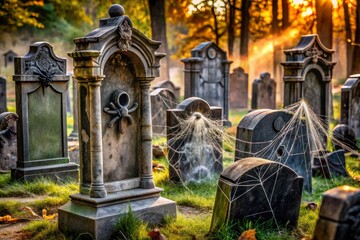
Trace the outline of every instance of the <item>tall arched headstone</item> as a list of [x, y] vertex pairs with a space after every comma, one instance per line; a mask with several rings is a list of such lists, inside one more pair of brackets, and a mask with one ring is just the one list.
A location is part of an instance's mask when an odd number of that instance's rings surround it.
[[336, 63], [332, 61], [332, 55], [334, 51], [323, 46], [319, 38], [316, 34], [302, 36], [302, 37], [296, 47], [284, 51], [287, 60], [281, 64], [284, 66], [284, 75], [283, 79], [284, 83], [284, 106], [288, 106], [304, 99], [316, 114], [320, 116], [325, 120], [328, 121], [332, 99], [330, 95], [331, 93], [331, 81], [333, 68]]
[[52, 46], [48, 43], [44, 42], [38, 42], [31, 45], [28, 53], [24, 57], [15, 57], [15, 74], [12, 79], [15, 81], [16, 95], [16, 110], [19, 117], [17, 127], [17, 157], [16, 168], [11, 171], [12, 179], [21, 180], [30, 180], [40, 177], [49, 177], [56, 180], [63, 179], [69, 177], [78, 180], [78, 165], [69, 161], [68, 153], [67, 136], [66, 106], [69, 77], [66, 73], [66, 59], [59, 58], [54, 54]]
[[160, 197], [161, 189], [155, 187], [152, 172], [152, 131], [150, 97], [150, 82], [159, 75], [159, 61], [166, 54], [156, 52], [161, 43], [150, 39], [133, 27], [130, 19], [126, 14], [122, 6], [114, 4], [109, 9], [110, 18], [100, 20], [100, 26], [85, 36], [74, 40], [76, 47], [75, 51], [69, 54], [74, 60], [74, 77], [78, 80], [79, 133], [80, 161], [80, 193], [69, 196], [72, 201], [59, 208], [59, 229], [76, 235], [86, 232], [91, 234], [96, 239], [108, 239], [115, 230], [116, 222], [121, 215], [128, 211], [130, 205], [134, 214], [144, 220], [153, 224], [157, 224], [164, 220], [165, 216], [176, 216], [176, 205], [173, 201]]
[[217, 106], [223, 108], [224, 126], [231, 126], [231, 122], [228, 120], [229, 116], [229, 69], [232, 62], [227, 59], [227, 53], [213, 42], [203, 42], [193, 49], [192, 49], [190, 58], [182, 59], [185, 65], [185, 99], [191, 97], [198, 97], [203, 99], [208, 102], [212, 106]]
[[230, 107], [233, 108], [242, 108], [247, 109], [248, 107], [248, 74], [246, 73], [245, 72], [243, 68], [240, 67], [233, 69], [233, 73], [230, 74]]

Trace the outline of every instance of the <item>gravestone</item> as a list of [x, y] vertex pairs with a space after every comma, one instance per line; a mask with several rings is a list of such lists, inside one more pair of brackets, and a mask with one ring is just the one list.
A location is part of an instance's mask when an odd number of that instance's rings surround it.
[[352, 75], [349, 77], [341, 88], [341, 124], [345, 124], [352, 128], [355, 132], [356, 139], [360, 137], [360, 74]]
[[312, 177], [311, 158], [308, 143], [307, 130], [305, 124], [298, 121], [290, 126], [286, 124], [292, 119], [293, 115], [287, 111], [262, 109], [253, 111], [244, 116], [238, 125], [237, 130], [236, 138], [235, 161], [242, 161], [242, 159], [249, 157], [259, 157], [282, 163], [291, 168], [299, 175], [304, 178], [304, 189], [310, 193], [312, 190]]
[[343, 149], [346, 151], [344, 152], [356, 151], [358, 148], [356, 144], [357, 144], [357, 140], [355, 132], [349, 125], [343, 124], [339, 124], [334, 127], [333, 132], [333, 138], [332, 143], [334, 147], [335, 150]]
[[233, 163], [222, 172], [219, 178], [210, 231], [215, 232], [219, 230], [223, 224], [228, 222], [235, 223], [239, 221], [249, 221], [261, 223], [269, 220], [274, 227], [285, 226], [291, 228], [296, 228], [298, 221], [302, 191], [303, 178], [299, 176], [290, 168], [282, 164], [264, 159], [251, 157]]
[[341, 149], [333, 152], [326, 152], [322, 153], [322, 155], [314, 157], [312, 171], [313, 169], [313, 176], [321, 176], [328, 179], [333, 178], [340, 176], [348, 177], [349, 175], [346, 170], [345, 151]]
[[244, 69], [240, 67], [233, 69], [233, 73], [230, 74], [230, 108], [243, 108], [247, 109], [248, 107], [248, 74], [244, 72]]
[[169, 89], [163, 88], [157, 88], [157, 89], [150, 93], [151, 100], [151, 104], [152, 122], [152, 127], [153, 133], [160, 134], [167, 134], [165, 133], [166, 127], [166, 111], [169, 109], [175, 108], [177, 104], [176, 97], [173, 92]]
[[14, 62], [15, 57], [17, 57], [17, 54], [11, 50], [7, 51], [7, 52], [3, 54], [4, 58], [4, 65], [5, 69], [8, 65], [12, 65]]
[[275, 109], [276, 107], [276, 82], [272, 79], [271, 78], [269, 73], [265, 72], [265, 73], [260, 74], [260, 78], [254, 80], [252, 90], [252, 104], [251, 108], [254, 109]]
[[330, 112], [331, 103], [332, 99], [330, 95], [331, 91], [331, 83], [333, 67], [336, 63], [332, 61], [332, 55], [335, 51], [326, 48], [320, 41], [320, 40], [317, 34], [303, 35], [296, 47], [284, 51], [287, 60], [282, 64], [284, 67], [284, 75], [283, 79], [284, 83], [284, 105], [285, 107], [304, 99], [314, 112], [322, 118], [328, 123]]
[[159, 82], [153, 87], [153, 91], [160, 88], [165, 88], [171, 90], [174, 94], [176, 98], [177, 102], [179, 100], [180, 94], [180, 87], [175, 86], [175, 85], [172, 81], [168, 80], [166, 80], [164, 81]]
[[73, 92], [72, 103], [73, 122], [73, 128], [71, 133], [69, 136], [69, 140], [78, 140], [78, 101], [78, 96], [77, 91], [78, 93], [78, 89], [77, 85], [78, 85], [76, 78], [73, 77], [72, 94]]
[[208, 102], [212, 106], [217, 106], [223, 109], [224, 126], [231, 126], [231, 123], [228, 119], [229, 115], [229, 69], [232, 62], [227, 59], [227, 54], [218, 46], [212, 42], [204, 42], [195, 47], [191, 52], [191, 56], [192, 57], [180, 60], [185, 63], [185, 99], [191, 97], [198, 97], [203, 99]]
[[7, 104], [6, 87], [6, 80], [5, 78], [0, 76], [0, 113], [8, 111], [7, 110]]
[[78, 94], [80, 165], [80, 193], [70, 195], [71, 201], [59, 208], [59, 216], [58, 223], [59, 229], [75, 236], [85, 232], [91, 234], [94, 239], [109, 239], [114, 232], [116, 223], [120, 216], [127, 212], [130, 205], [134, 214], [145, 221], [155, 225], [163, 221], [165, 216], [176, 217], [176, 202], [160, 197], [161, 189], [155, 187], [152, 172], [152, 131], [150, 97], [150, 82], [159, 76], [159, 61], [166, 54], [156, 52], [161, 43], [150, 39], [133, 27], [130, 18], [124, 14], [124, 10], [122, 6], [115, 4], [109, 8], [109, 18], [100, 20], [100, 26], [85, 36], [74, 39], [76, 46], [75, 51], [69, 54], [74, 60], [74, 76], [78, 82]]
[[207, 126], [205, 122], [205, 118], [221, 122], [222, 116], [222, 108], [210, 106], [205, 100], [196, 97], [192, 97], [185, 100], [175, 108], [167, 111], [167, 140], [168, 150], [169, 170], [170, 180], [177, 182], [199, 181], [210, 178], [215, 173], [220, 173], [222, 170], [222, 141], [221, 134], [215, 136], [209, 131], [214, 129], [208, 129], [212, 126]]
[[44, 42], [38, 42], [31, 45], [28, 53], [24, 57], [15, 57], [15, 74], [12, 79], [15, 81], [16, 95], [16, 108], [19, 118], [17, 126], [17, 150], [18, 155], [15, 169], [11, 172], [12, 179], [19, 180], [31, 180], [40, 177], [47, 177], [57, 180], [64, 180], [68, 178], [78, 180], [78, 165], [74, 163], [69, 162], [67, 138], [66, 106], [69, 77], [66, 73], [66, 59], [59, 58], [54, 54], [52, 46], [48, 43]]
[[313, 240], [353, 240], [360, 239], [360, 189], [349, 186], [340, 186], [329, 190], [324, 193], [320, 209], [319, 216], [315, 229]]
[[16, 144], [16, 123], [18, 116], [14, 113], [8, 112], [0, 113], [0, 171], [8, 171], [16, 166], [17, 145]]

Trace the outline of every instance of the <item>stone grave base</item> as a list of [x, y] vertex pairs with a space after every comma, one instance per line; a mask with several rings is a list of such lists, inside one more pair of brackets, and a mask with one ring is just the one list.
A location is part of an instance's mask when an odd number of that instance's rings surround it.
[[30, 181], [36, 179], [36, 178], [47, 177], [56, 181], [60, 181], [65, 180], [69, 178], [78, 181], [79, 177], [79, 169], [78, 171], [79, 166], [72, 162], [68, 163], [58, 164], [52, 165], [38, 166], [22, 168], [17, 167], [17, 168], [11, 170], [11, 178], [21, 181]]
[[110, 239], [111, 235], [115, 232], [116, 223], [120, 216], [128, 212], [130, 206], [135, 216], [152, 225], [161, 224], [166, 216], [176, 217], [176, 202], [159, 196], [162, 189], [156, 188], [154, 189], [135, 189], [109, 194], [104, 198], [91, 198], [87, 195], [79, 194], [74, 194], [70, 196], [72, 202], [69, 202], [58, 209], [58, 227], [63, 233], [72, 235], [76, 237], [83, 233], [87, 233], [92, 235], [94, 239], [101, 240]]

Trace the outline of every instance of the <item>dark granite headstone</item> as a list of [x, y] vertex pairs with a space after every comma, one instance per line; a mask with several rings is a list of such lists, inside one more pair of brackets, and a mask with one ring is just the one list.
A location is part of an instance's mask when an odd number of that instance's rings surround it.
[[296, 228], [298, 221], [302, 191], [303, 178], [299, 176], [290, 168], [280, 163], [275, 162], [260, 158], [246, 158], [241, 161], [234, 162], [221, 173], [218, 184], [213, 213], [210, 232], [215, 232], [219, 230], [221, 226], [227, 222], [233, 223], [245, 220], [255, 222], [271, 221], [274, 227], [285, 226], [291, 228]]
[[339, 176], [343, 176], [347, 177], [349, 176], [346, 169], [345, 158], [345, 151], [341, 149], [333, 152], [326, 152], [324, 153], [320, 156], [316, 156], [314, 157], [312, 170], [313, 170], [313, 176], [321, 176], [325, 178], [333, 178]]
[[227, 59], [227, 54], [218, 46], [212, 42], [205, 42], [200, 44], [191, 51], [191, 58], [182, 59], [185, 65], [185, 99], [191, 97], [198, 97], [203, 99], [208, 102], [212, 106], [217, 106], [223, 108], [224, 120], [224, 126], [231, 126], [231, 122], [228, 121], [229, 113], [229, 69], [232, 62]]
[[287, 60], [282, 64], [284, 67], [284, 105], [285, 107], [304, 99], [314, 112], [328, 122], [330, 114], [330, 108], [332, 99], [330, 95], [331, 91], [331, 86], [332, 72], [335, 62], [332, 62], [332, 55], [335, 51], [325, 48], [316, 34], [302, 36], [302, 37], [296, 47], [284, 51]]
[[14, 113], [8, 112], [4, 112], [0, 114], [0, 171], [8, 171], [16, 166], [17, 153], [16, 134], [16, 123], [18, 116]]
[[74, 60], [74, 76], [78, 82], [78, 93], [80, 169], [80, 193], [71, 195], [71, 201], [59, 208], [59, 216], [58, 223], [59, 229], [75, 236], [85, 232], [91, 234], [93, 238], [98, 240], [107, 239], [114, 233], [117, 220], [129, 209], [129, 205], [136, 216], [155, 225], [163, 221], [166, 216], [176, 217], [176, 202], [160, 197], [162, 189], [156, 188], [154, 182], [152, 174], [152, 131], [150, 93], [150, 82], [159, 76], [159, 61], [166, 54], [156, 52], [161, 43], [150, 39], [133, 27], [130, 18], [124, 14], [124, 10], [122, 6], [115, 4], [110, 7], [109, 12], [110, 17], [100, 20], [99, 27], [83, 37], [75, 39], [76, 50], [69, 54]]
[[256, 110], [249, 113], [242, 119], [237, 128], [235, 157], [235, 161], [242, 161], [243, 158], [252, 157], [259, 157], [282, 163], [288, 166], [304, 178], [304, 189], [311, 193], [312, 189], [312, 178], [311, 159], [306, 128], [305, 124], [298, 121], [290, 126], [286, 124], [292, 119], [293, 115], [285, 111], [275, 110], [269, 110], [263, 109], [261, 110]]
[[52, 46], [48, 43], [44, 42], [38, 42], [31, 45], [28, 54], [22, 57], [15, 57], [15, 74], [12, 79], [15, 81], [16, 93], [16, 108], [19, 118], [17, 126], [17, 150], [18, 156], [15, 170], [12, 168], [12, 179], [19, 180], [31, 180], [40, 177], [49, 177], [55, 180], [64, 180], [68, 177], [78, 181], [78, 165], [74, 163], [69, 162], [67, 138], [66, 106], [69, 77], [66, 73], [66, 59], [59, 58], [54, 54]]
[[276, 82], [272, 79], [270, 78], [270, 74], [266, 72], [261, 74], [259, 79], [255, 79], [252, 86], [252, 104], [251, 108], [254, 109], [275, 109], [276, 107]]
[[343, 149], [347, 152], [355, 150], [355, 152], [358, 148], [356, 144], [357, 144], [357, 140], [355, 132], [351, 127], [345, 124], [339, 124], [334, 127], [333, 132], [333, 139], [332, 143], [334, 147], [337, 151], [339, 149]]
[[314, 233], [313, 240], [355, 240], [360, 239], [360, 189], [358, 188], [347, 186], [341, 186], [329, 190], [324, 193], [320, 209], [319, 216]]
[[6, 80], [5, 78], [0, 76], [0, 113], [8, 111], [7, 110], [7, 102], [6, 87], [7, 83], [6, 85]]
[[[221, 126], [222, 110], [220, 107], [210, 107], [208, 103], [202, 99], [195, 97], [186, 99], [175, 108], [167, 111], [167, 133], [168, 157], [170, 165], [169, 170], [170, 180], [178, 182], [185, 182], [195, 180], [195, 181], [209, 178], [214, 173], [220, 173], [222, 170], [222, 140], [221, 136], [212, 136], [208, 128], [210, 128], [204, 122], [204, 117], [219, 121]], [[183, 124], [185, 120], [189, 124]], [[208, 142], [211, 138], [212, 142]]]
[[233, 73], [230, 74], [230, 108], [243, 108], [247, 109], [248, 107], [248, 74], [244, 72], [244, 69], [240, 67], [233, 69]]
[[180, 94], [180, 87], [175, 86], [175, 85], [172, 81], [168, 80], [163, 81], [159, 82], [153, 87], [154, 92], [157, 89], [161, 88], [165, 88], [171, 90], [174, 94], [176, 98], [177, 102], [179, 100]]
[[348, 78], [344, 84], [341, 89], [341, 124], [345, 124], [352, 128], [355, 132], [356, 139], [360, 137], [360, 74], [352, 75]]
[[176, 96], [174, 94], [170, 89], [162, 88], [157, 88], [157, 89], [152, 92], [151, 91], [150, 97], [151, 95], [151, 103], [152, 123], [152, 127], [153, 133], [160, 134], [166, 134], [165, 129], [166, 131], [166, 111], [169, 109], [175, 108], [177, 104]]

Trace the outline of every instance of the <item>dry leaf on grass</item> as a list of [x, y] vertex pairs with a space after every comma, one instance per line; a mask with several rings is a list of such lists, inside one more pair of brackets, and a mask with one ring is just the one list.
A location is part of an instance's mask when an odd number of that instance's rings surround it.
[[243, 232], [239, 238], [237, 239], [240, 240], [256, 240], [256, 233], [255, 229], [250, 229], [248, 230]]

